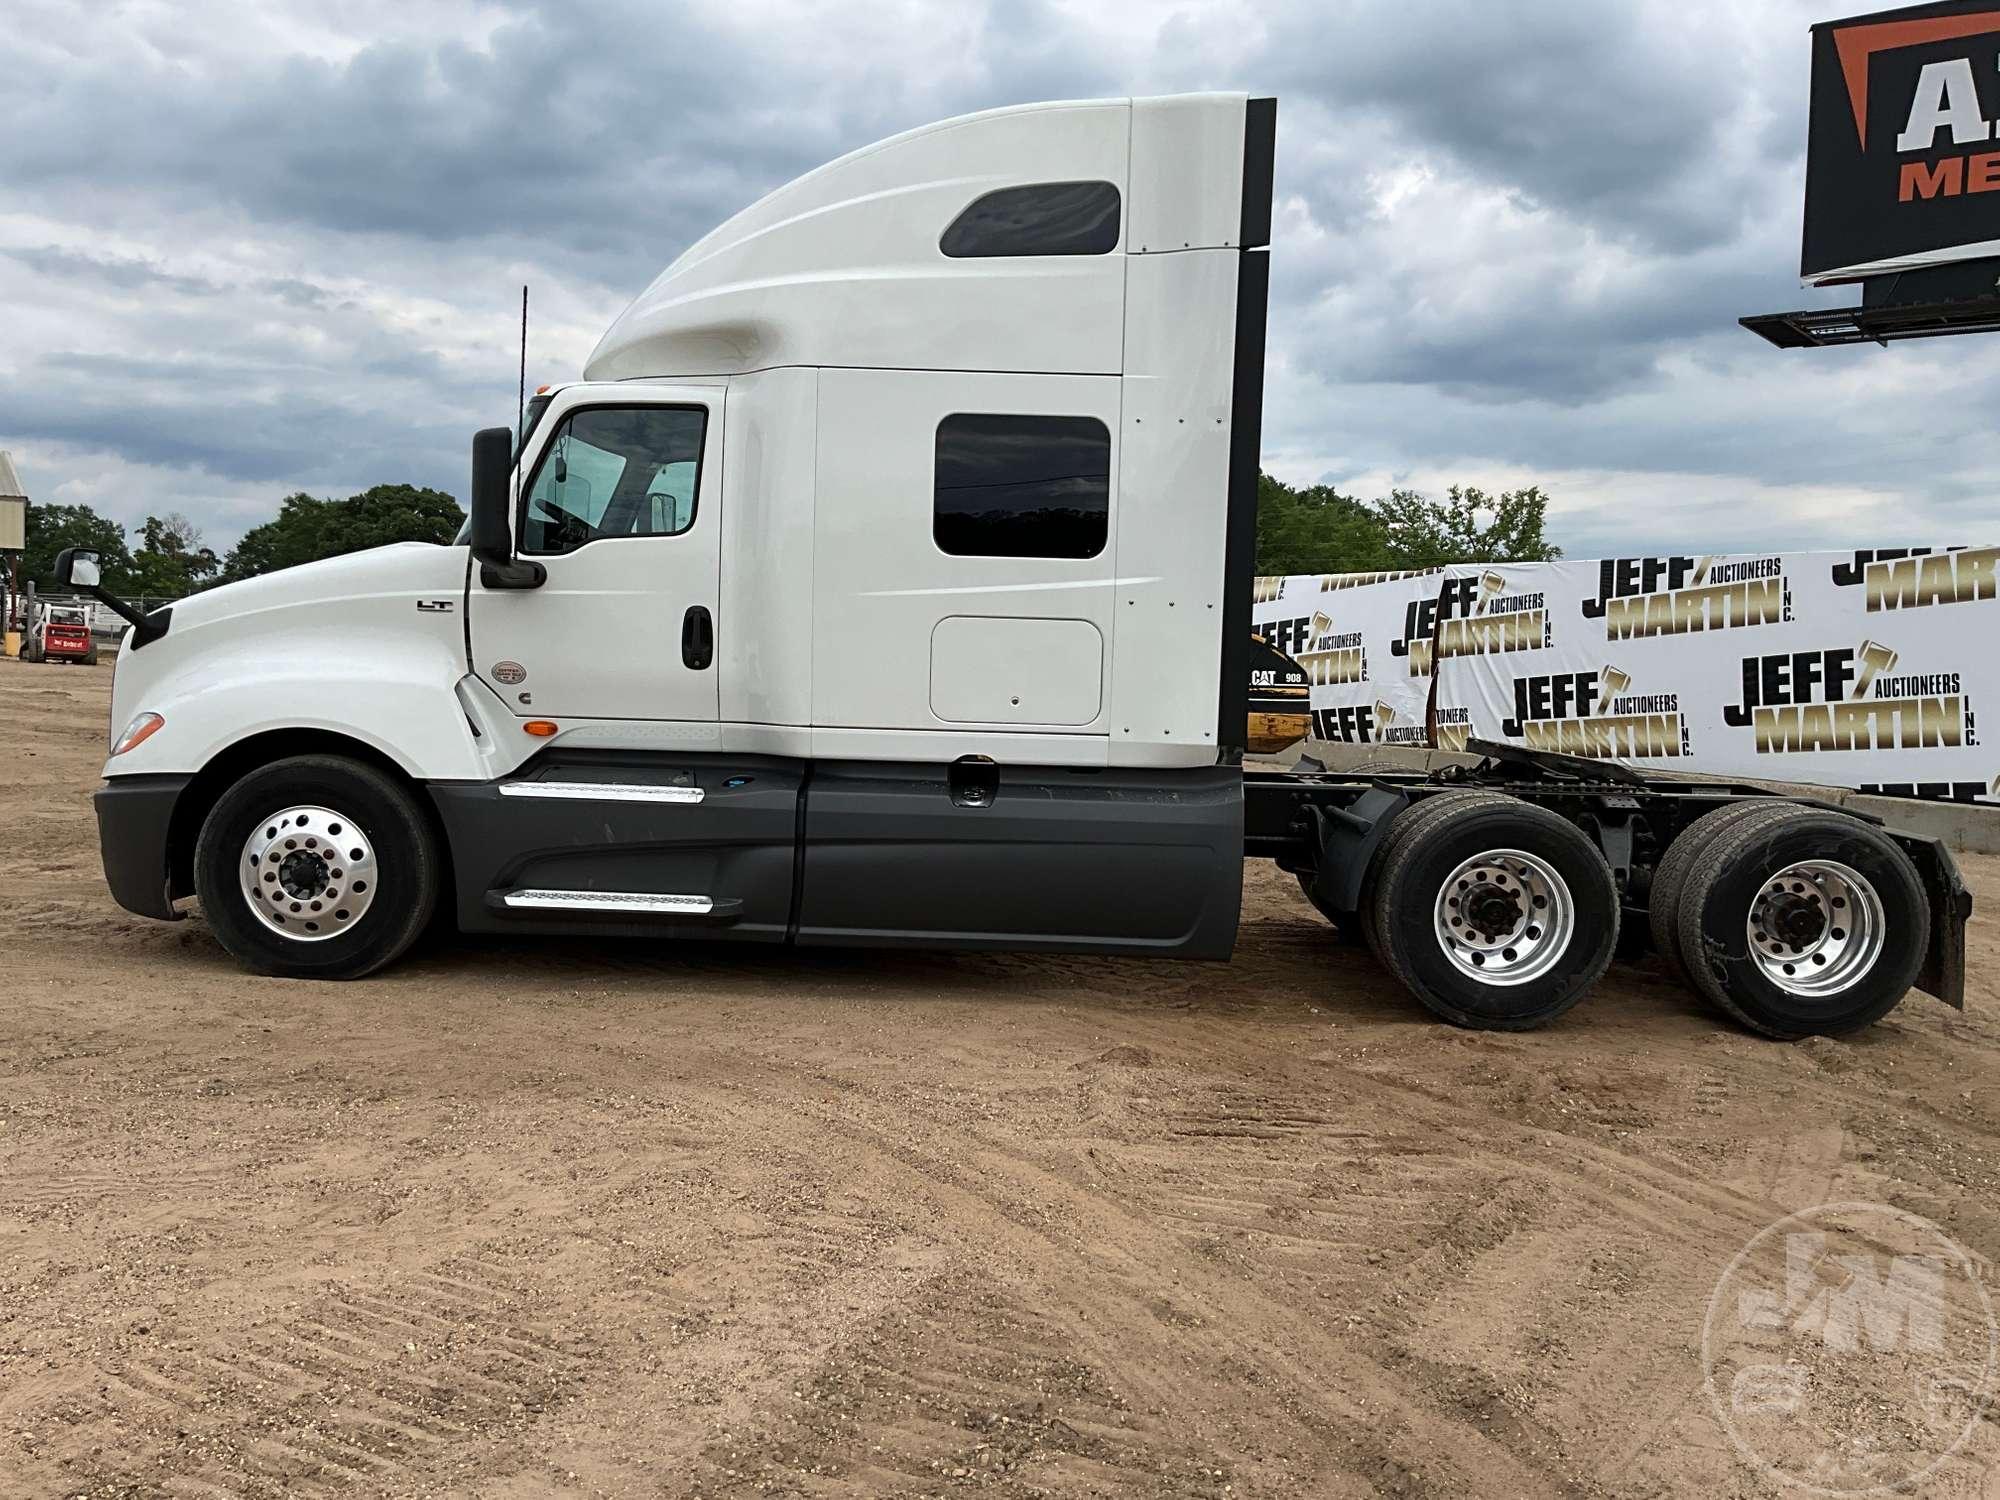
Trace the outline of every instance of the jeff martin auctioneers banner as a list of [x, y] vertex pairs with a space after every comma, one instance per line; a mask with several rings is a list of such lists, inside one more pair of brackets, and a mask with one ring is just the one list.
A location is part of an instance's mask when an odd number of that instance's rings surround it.
[[1795, 781], [1953, 800], [2000, 801], [2000, 750], [1981, 737], [1980, 709], [2000, 702], [2000, 547], [1619, 558], [1548, 563], [1453, 566], [1441, 572], [1332, 587], [1342, 575], [1261, 580], [1258, 628], [1288, 632], [1275, 643], [1309, 667], [1316, 650], [1338, 641], [1351, 655], [1335, 683], [1312, 677], [1316, 739], [1461, 747], [1474, 737], [1638, 765], [1726, 776]]

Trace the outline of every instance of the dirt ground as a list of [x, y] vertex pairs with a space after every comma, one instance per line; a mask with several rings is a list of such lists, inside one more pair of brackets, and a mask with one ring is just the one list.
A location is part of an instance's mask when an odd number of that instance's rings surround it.
[[[1981, 1257], [2000, 1253], [1999, 924], [1977, 915], [1967, 1012], [1917, 996], [1853, 1043], [1769, 1044], [1730, 1028], [1650, 966], [1621, 969], [1555, 1029], [1526, 1036], [1471, 1035], [1431, 1023], [1368, 959], [1340, 946], [1281, 874], [1253, 863], [1236, 961], [1184, 966], [1052, 957], [786, 953], [606, 942], [434, 945], [379, 978], [341, 986], [245, 976], [196, 921], [159, 925], [119, 912], [101, 884], [89, 799], [104, 752], [109, 669], [0, 665], [0, 1494], [925, 1496], [1766, 1495], [1778, 1484], [1734, 1449], [1702, 1383], [1702, 1318], [1730, 1257], [1784, 1212], [1859, 1198], [1923, 1214]], [[1923, 1488], [1933, 1494], [2000, 1494], [2000, 1434], [1989, 1419]], [[1849, 1395], [1871, 1433], [1914, 1431], [1920, 1395], [1886, 1377]], [[2000, 894], [2000, 860], [1966, 860], [1981, 900]]]

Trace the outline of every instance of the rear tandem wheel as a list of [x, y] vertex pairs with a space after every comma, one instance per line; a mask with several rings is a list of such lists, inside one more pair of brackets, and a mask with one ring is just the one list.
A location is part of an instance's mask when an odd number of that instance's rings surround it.
[[1402, 815], [1379, 855], [1366, 915], [1376, 954], [1431, 1012], [1458, 1026], [1519, 1031], [1546, 1025], [1575, 1005], [1611, 964], [1621, 913], [1615, 881], [1594, 841], [1553, 811], [1503, 794], [1470, 792], [1431, 799]]
[[1922, 883], [1909, 856], [1882, 830], [1846, 814], [1792, 805], [1767, 817], [1738, 819], [1708, 843], [1679, 896], [1675, 921], [1680, 951], [1696, 989], [1749, 1029], [1780, 1039], [1843, 1034], [1868, 1026], [1892, 1010], [1913, 984], [1929, 946], [1929, 907]]

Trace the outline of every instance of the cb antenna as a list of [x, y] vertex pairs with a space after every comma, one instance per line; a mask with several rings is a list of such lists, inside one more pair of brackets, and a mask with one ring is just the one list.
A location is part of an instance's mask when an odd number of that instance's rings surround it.
[[525, 367], [527, 344], [528, 316], [528, 287], [525, 283], [522, 290], [519, 383], [517, 393], [517, 425], [516, 432], [517, 454], [523, 439], [525, 416]]

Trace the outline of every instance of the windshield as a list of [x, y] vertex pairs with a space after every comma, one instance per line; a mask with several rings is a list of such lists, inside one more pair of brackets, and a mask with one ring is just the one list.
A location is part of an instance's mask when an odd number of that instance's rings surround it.
[[[526, 402], [515, 448], [515, 460], [517, 464], [527, 441], [534, 431], [540, 419], [554, 399], [554, 392], [538, 393]], [[470, 516], [469, 511], [451, 542], [453, 546], [469, 546], [470, 532]]]

